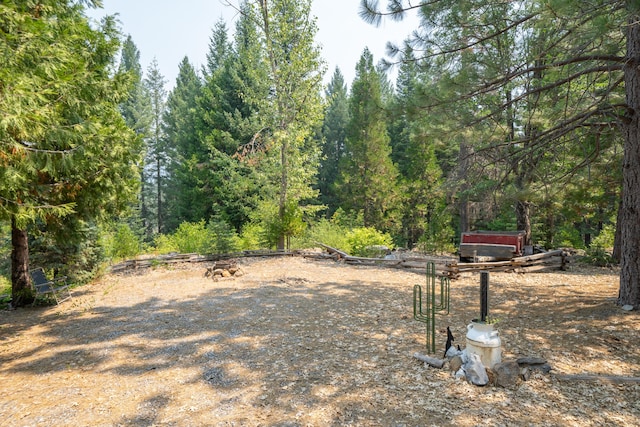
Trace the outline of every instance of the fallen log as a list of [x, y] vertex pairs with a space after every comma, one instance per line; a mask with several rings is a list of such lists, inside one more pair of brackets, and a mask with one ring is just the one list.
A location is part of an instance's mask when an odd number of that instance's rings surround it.
[[423, 355], [417, 352], [412, 356], [415, 358], [433, 367], [440, 369], [444, 366], [444, 360], [430, 357], [430, 356]]
[[554, 251], [545, 252], [537, 254], [518, 257], [512, 259], [511, 262], [518, 263], [527, 263], [533, 261], [539, 260], [556, 256], [562, 256], [565, 251], [561, 249], [553, 250]]
[[329, 246], [319, 242], [314, 242], [317, 244], [326, 249], [329, 253], [336, 254], [343, 258], [347, 258], [351, 256], [348, 254], [335, 248]]

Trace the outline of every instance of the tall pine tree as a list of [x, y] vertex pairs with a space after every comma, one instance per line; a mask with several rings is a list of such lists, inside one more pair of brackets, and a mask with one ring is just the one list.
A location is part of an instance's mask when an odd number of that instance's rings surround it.
[[345, 153], [346, 131], [349, 119], [348, 100], [348, 92], [346, 83], [340, 70], [337, 66], [325, 93], [326, 101], [326, 107], [321, 136], [322, 140], [322, 155], [318, 175], [318, 189], [320, 193], [320, 201], [327, 206], [329, 216], [339, 208], [338, 197], [336, 193], [336, 183], [340, 175], [339, 168]]
[[206, 172], [205, 167], [208, 157], [208, 150], [201, 142], [198, 132], [199, 128], [197, 99], [201, 92], [202, 84], [194, 68], [186, 56], [180, 65], [174, 88], [169, 94], [163, 119], [163, 129], [165, 141], [172, 154], [168, 164], [168, 180], [165, 227], [167, 232], [174, 231], [183, 221], [196, 222], [208, 217], [211, 203], [207, 198], [204, 191], [204, 185]]
[[356, 67], [356, 75], [352, 85], [349, 103], [349, 123], [347, 128], [345, 154], [341, 167], [342, 172], [339, 186], [343, 208], [357, 212], [362, 211], [365, 225], [388, 231], [395, 232], [399, 231], [397, 182], [398, 176], [397, 169], [391, 159], [390, 137], [387, 131], [387, 117], [382, 98], [382, 80], [373, 63], [373, 57], [369, 50], [365, 49]]
[[148, 135], [146, 140], [147, 144], [147, 160], [144, 166], [148, 172], [147, 176], [148, 180], [144, 187], [154, 190], [149, 192], [150, 197], [145, 198], [148, 202], [155, 201], [154, 206], [149, 205], [148, 212], [152, 212], [156, 215], [149, 215], [149, 224], [155, 223], [155, 228], [148, 227], [147, 232], [149, 236], [164, 232], [163, 221], [164, 216], [163, 209], [164, 185], [163, 181], [166, 174], [166, 164], [171, 155], [165, 142], [162, 123], [166, 101], [165, 80], [158, 68], [157, 60], [154, 58], [147, 71], [147, 75], [144, 80], [144, 85], [149, 97], [151, 108], [151, 121]]

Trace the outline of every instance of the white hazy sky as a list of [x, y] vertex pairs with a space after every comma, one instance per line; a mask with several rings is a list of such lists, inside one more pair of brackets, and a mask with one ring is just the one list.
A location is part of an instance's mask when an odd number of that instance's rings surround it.
[[[141, 65], [145, 71], [155, 56], [169, 89], [175, 85], [179, 64], [186, 55], [198, 71], [205, 62], [210, 37], [215, 24], [221, 17], [226, 21], [232, 38], [236, 16], [235, 10], [218, 0], [103, 0], [104, 9], [88, 12], [91, 17], [98, 18], [108, 14], [118, 14], [122, 32], [131, 35], [141, 54]], [[385, 57], [385, 46], [389, 40], [400, 44], [416, 27], [416, 20], [409, 17], [400, 23], [386, 21], [378, 28], [364, 22], [358, 15], [360, 0], [313, 0], [312, 14], [316, 16], [318, 25], [317, 42], [322, 48], [322, 55], [327, 65], [326, 83], [330, 80], [337, 65], [350, 85], [355, 75], [355, 66], [365, 48], [369, 48], [376, 62]], [[240, 0], [230, 0], [234, 4], [238, 4]], [[393, 81], [395, 75], [392, 71], [390, 75]]]

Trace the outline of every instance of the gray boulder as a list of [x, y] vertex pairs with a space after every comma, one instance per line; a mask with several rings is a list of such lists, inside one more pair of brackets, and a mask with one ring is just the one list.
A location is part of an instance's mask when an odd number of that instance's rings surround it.
[[487, 385], [489, 381], [485, 366], [482, 363], [479, 355], [475, 354], [470, 354], [468, 360], [464, 365], [463, 368], [466, 373], [466, 377], [469, 382], [475, 385], [482, 386]]

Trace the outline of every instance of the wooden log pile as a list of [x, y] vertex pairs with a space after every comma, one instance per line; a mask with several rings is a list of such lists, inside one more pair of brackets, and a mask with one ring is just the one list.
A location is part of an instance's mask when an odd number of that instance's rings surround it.
[[519, 257], [506, 261], [492, 261], [472, 263], [460, 263], [454, 260], [448, 260], [436, 257], [405, 257], [397, 259], [379, 258], [367, 258], [352, 256], [344, 252], [318, 242], [334, 259], [354, 265], [385, 266], [384, 267], [411, 269], [425, 271], [427, 262], [434, 262], [437, 275], [444, 276], [454, 279], [459, 277], [461, 273], [489, 270], [494, 271], [513, 271], [519, 273], [535, 272], [556, 269], [566, 269], [569, 258], [569, 253], [562, 249], [531, 255]]
[[445, 267], [445, 274], [451, 278], [457, 278], [462, 272], [471, 272], [487, 270], [496, 271], [511, 271], [519, 273], [538, 272], [552, 270], [566, 270], [569, 262], [570, 254], [565, 250], [560, 249], [537, 254], [518, 257], [505, 261], [466, 263], [459, 263], [455, 261], [447, 263]]
[[164, 255], [139, 257], [135, 259], [127, 260], [111, 266], [110, 273], [120, 273], [129, 272], [161, 265], [181, 263], [189, 263], [216, 262], [233, 258], [252, 257], [295, 256], [296, 253], [284, 251], [256, 250], [254, 251], [245, 251], [228, 254], [218, 254], [200, 255], [195, 253], [183, 254], [176, 253]]
[[127, 260], [111, 266], [111, 273], [119, 273], [128, 271], [148, 268], [153, 266], [180, 263], [203, 262], [206, 258], [200, 255], [193, 253], [188, 254], [171, 254], [152, 257], [145, 257]]
[[[399, 257], [369, 258], [352, 256], [338, 249], [316, 242], [326, 252], [312, 251], [246, 251], [230, 254], [201, 255], [197, 254], [172, 254], [140, 258], [124, 261], [111, 267], [111, 273], [120, 273], [134, 271], [160, 265], [184, 263], [214, 262], [214, 265], [245, 257], [299, 256], [316, 259], [331, 259], [354, 265], [371, 266], [415, 270], [421, 272], [426, 272], [426, 265], [431, 262], [435, 263], [436, 274], [454, 279], [459, 277], [461, 273], [486, 270], [497, 271], [512, 271], [520, 273], [535, 272], [549, 270], [566, 269], [571, 255], [565, 250], [558, 250], [514, 258], [507, 261], [479, 262], [475, 263], [461, 263], [450, 257], [439, 257], [419, 256], [403, 254]], [[208, 266], [207, 271], [212, 268]]]

